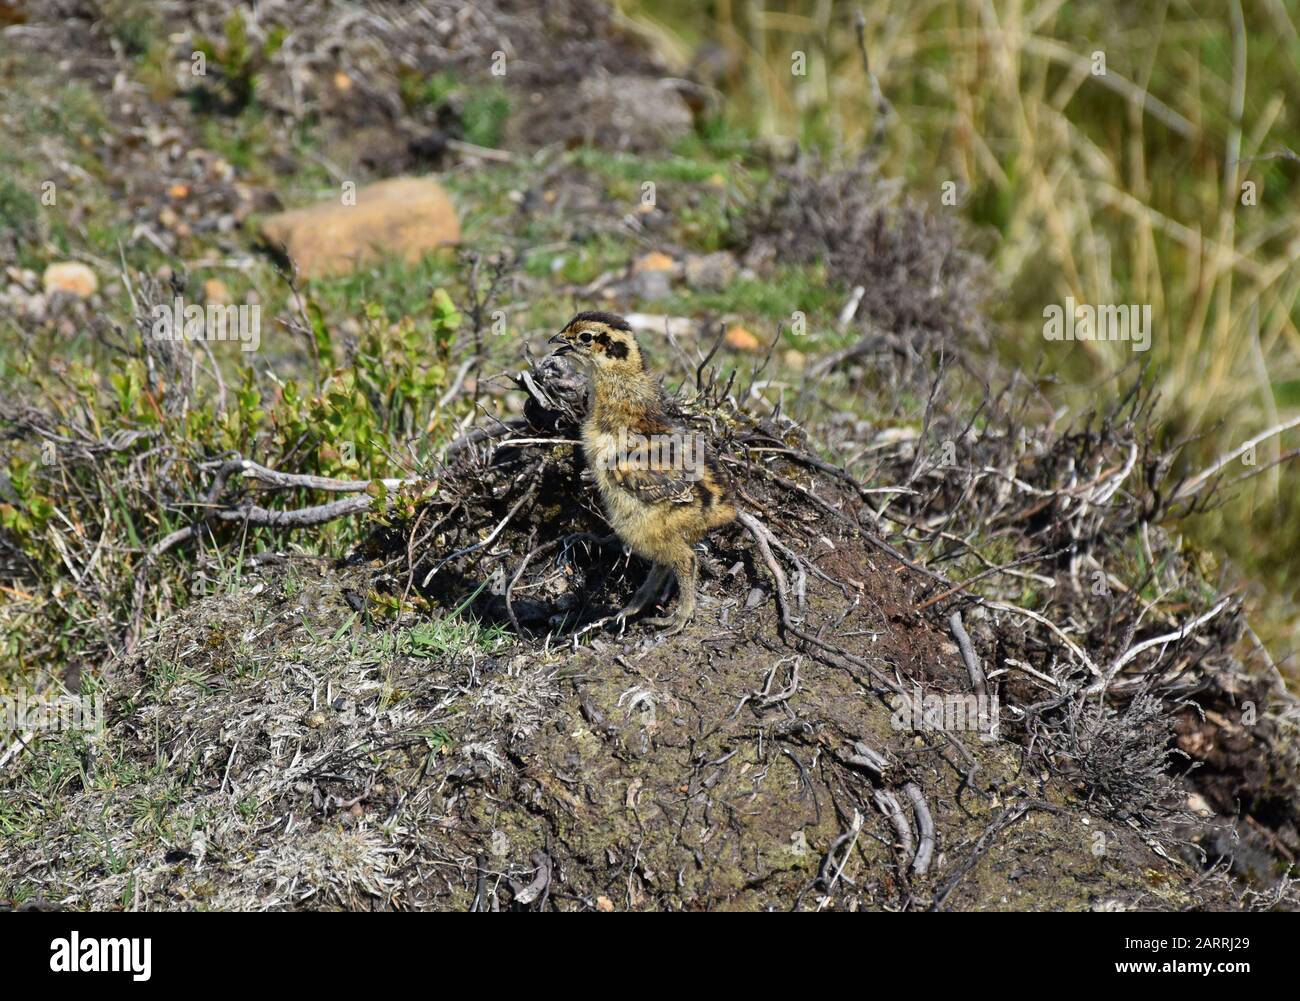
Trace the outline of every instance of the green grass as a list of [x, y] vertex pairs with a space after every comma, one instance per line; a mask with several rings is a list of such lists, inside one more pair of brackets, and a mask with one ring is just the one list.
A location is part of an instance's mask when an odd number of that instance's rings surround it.
[[627, 266], [631, 255], [627, 242], [609, 234], [600, 234], [585, 243], [575, 245], [571, 243], [562, 249], [541, 248], [527, 253], [524, 260], [524, 270], [535, 278], [557, 280], [575, 284], [587, 284], [606, 272]]
[[778, 266], [772, 275], [762, 278], [737, 278], [724, 290], [718, 292], [683, 290], [676, 293], [667, 304], [670, 311], [687, 315], [697, 315], [703, 313], [732, 314], [773, 324], [784, 322], [788, 328], [796, 311], [802, 311], [810, 320], [810, 332], [815, 332], [819, 320], [829, 320], [834, 307], [842, 302], [845, 294], [827, 281], [824, 269], [819, 266]]
[[619, 153], [582, 147], [573, 152], [572, 157], [574, 164], [610, 181], [623, 182], [622, 186], [611, 190], [625, 192], [629, 198], [638, 197], [640, 185], [649, 180], [660, 186], [675, 183], [696, 184], [710, 181], [716, 177], [723, 177], [732, 165], [730, 160], [714, 156], [711, 151], [698, 142], [681, 148], [692, 150], [695, 155], [645, 156], [626, 153]]
[[499, 625], [484, 626], [478, 622], [457, 617], [447, 617], [421, 622], [401, 635], [397, 644], [400, 652], [411, 657], [430, 660], [440, 660], [474, 649], [489, 653], [497, 651], [509, 638], [509, 631]]

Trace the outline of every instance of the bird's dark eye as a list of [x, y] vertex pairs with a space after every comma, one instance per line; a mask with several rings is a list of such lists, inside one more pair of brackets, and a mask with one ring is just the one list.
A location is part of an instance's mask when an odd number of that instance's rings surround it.
[[592, 339], [592, 335], [588, 331], [584, 331], [579, 334], [579, 341], [585, 344], [590, 343]]

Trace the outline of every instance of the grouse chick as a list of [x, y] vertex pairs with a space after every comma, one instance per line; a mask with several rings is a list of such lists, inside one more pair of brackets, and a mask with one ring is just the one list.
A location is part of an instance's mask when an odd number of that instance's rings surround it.
[[698, 566], [694, 546], [707, 532], [735, 520], [736, 509], [719, 470], [704, 453], [703, 437], [673, 423], [667, 415], [659, 385], [648, 373], [630, 325], [621, 317], [605, 312], [581, 312], [550, 341], [559, 345], [555, 353], [569, 355], [585, 369], [590, 381], [589, 406], [582, 427], [583, 448], [606, 514], [617, 535], [634, 553], [652, 562], [652, 571], [619, 616], [628, 617], [640, 611], [658, 595], [669, 573], [674, 575], [680, 596], [674, 616], [647, 620], [651, 623], [668, 627], [669, 634], [679, 632], [695, 614]]

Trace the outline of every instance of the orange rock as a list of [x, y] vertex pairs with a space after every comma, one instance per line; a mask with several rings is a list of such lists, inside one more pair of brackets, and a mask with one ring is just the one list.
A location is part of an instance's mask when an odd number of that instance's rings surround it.
[[182, 183], [178, 183], [170, 186], [168, 190], [169, 197], [176, 200], [182, 200], [188, 197], [190, 192], [189, 185]]
[[335, 89], [341, 92], [347, 92], [352, 88], [353, 82], [348, 74], [342, 71], [338, 71], [334, 75], [333, 81]]
[[397, 177], [355, 190], [355, 204], [344, 204], [340, 196], [307, 207], [269, 216], [261, 224], [261, 234], [269, 243], [280, 248], [295, 262], [302, 275], [308, 278], [347, 273], [388, 253], [413, 263], [434, 249], [459, 244], [461, 233], [455, 209], [442, 187], [430, 178]]
[[98, 282], [95, 273], [85, 264], [78, 262], [59, 262], [50, 265], [45, 269], [42, 279], [43, 289], [47, 295], [62, 293], [85, 299], [97, 292]]
[[233, 301], [228, 287], [220, 279], [206, 279], [202, 286], [205, 302], [217, 305], [229, 305]]
[[677, 262], [667, 254], [655, 251], [644, 255], [636, 260], [633, 265], [633, 273], [651, 272], [656, 271], [673, 272], [677, 271]]
[[736, 350], [755, 352], [759, 350], [761, 346], [757, 337], [741, 325], [733, 325], [728, 328], [725, 338], [727, 345]]

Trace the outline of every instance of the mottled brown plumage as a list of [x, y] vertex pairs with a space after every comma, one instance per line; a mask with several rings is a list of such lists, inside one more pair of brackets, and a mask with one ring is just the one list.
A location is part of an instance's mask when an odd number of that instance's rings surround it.
[[610, 524], [634, 553], [652, 562], [655, 566], [622, 614], [629, 617], [657, 598], [669, 572], [676, 576], [680, 598], [675, 616], [649, 620], [679, 632], [694, 615], [698, 569], [694, 546], [707, 532], [735, 520], [736, 510], [720, 472], [705, 455], [702, 438], [672, 421], [667, 415], [658, 384], [650, 376], [629, 325], [620, 317], [606, 313], [579, 313], [552, 341], [584, 367], [592, 383], [588, 411], [582, 430], [584, 451]]

